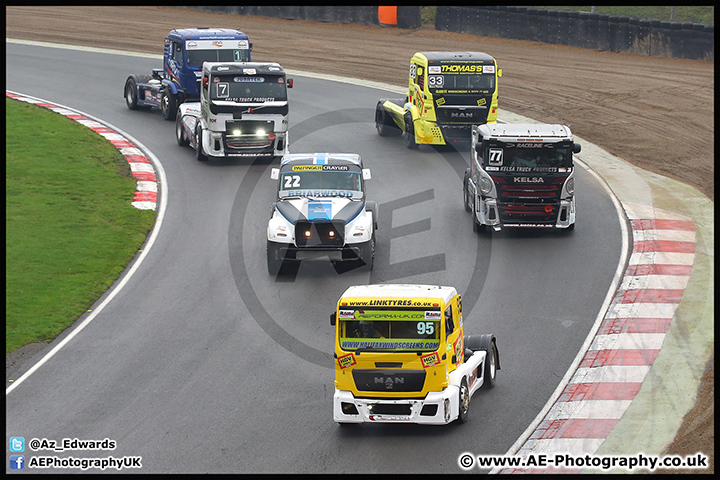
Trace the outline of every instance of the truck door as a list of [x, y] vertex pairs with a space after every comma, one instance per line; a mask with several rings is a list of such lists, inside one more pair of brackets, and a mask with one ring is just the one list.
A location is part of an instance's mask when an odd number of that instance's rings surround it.
[[462, 333], [462, 318], [458, 310], [459, 298], [459, 294], [448, 304], [445, 310], [444, 315], [446, 339], [446, 355], [449, 360], [448, 365], [448, 373], [458, 367], [457, 366], [463, 362], [464, 347]]
[[426, 83], [426, 67], [421, 63], [411, 62], [410, 86], [411, 96], [409, 100], [418, 110], [419, 115], [422, 115], [424, 106]]

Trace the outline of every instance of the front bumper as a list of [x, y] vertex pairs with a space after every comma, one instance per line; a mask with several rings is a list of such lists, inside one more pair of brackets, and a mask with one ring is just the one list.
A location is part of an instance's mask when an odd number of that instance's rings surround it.
[[[503, 227], [551, 228], [565, 229], [571, 227], [575, 222], [575, 200], [573, 196], [570, 200], [562, 199], [559, 204], [552, 206], [558, 210], [548, 219], [546, 214], [530, 212], [526, 214], [509, 215], [506, 213], [508, 205], [499, 204], [495, 198], [485, 198], [478, 196], [476, 199], [476, 219], [479, 224], [489, 226], [497, 230]], [[544, 208], [545, 204], [537, 207], [538, 209]], [[534, 207], [526, 207], [529, 211]]]
[[423, 399], [413, 399], [391, 398], [382, 399], [374, 398], [357, 398], [350, 392], [336, 389], [333, 398], [333, 417], [335, 422], [342, 423], [409, 423], [435, 425], [442, 425], [450, 423], [458, 417], [459, 411], [459, 389], [452, 385], [439, 392], [431, 392]]
[[271, 139], [268, 135], [261, 136], [253, 135], [241, 135], [231, 136], [224, 133], [211, 132], [209, 135], [209, 144], [207, 150], [207, 154], [214, 157], [234, 157], [257, 156], [281, 156], [287, 153], [287, 132], [277, 133], [273, 134]]
[[290, 244], [278, 244], [278, 256], [285, 261], [299, 261], [325, 257], [332, 261], [355, 261], [361, 258], [365, 244], [356, 244], [346, 245], [342, 247], [300, 247]]

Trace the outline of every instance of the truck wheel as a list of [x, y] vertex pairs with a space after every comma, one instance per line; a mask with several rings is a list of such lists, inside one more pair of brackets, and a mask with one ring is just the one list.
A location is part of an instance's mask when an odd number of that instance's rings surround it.
[[126, 101], [127, 107], [131, 110], [138, 110], [138, 104], [137, 85], [135, 79], [131, 77], [129, 77], [126, 82], [124, 92], [124, 96]]
[[369, 271], [373, 269], [375, 253], [375, 247], [376, 243], [375, 238], [375, 234], [373, 233], [371, 240], [368, 245], [362, 246], [359, 262], [359, 266], [367, 265], [369, 267]]
[[484, 364], [484, 374], [485, 380], [482, 388], [489, 389], [495, 387], [496, 383], [497, 365], [497, 350], [494, 342], [491, 342], [491, 345], [488, 351], [488, 356]]
[[164, 119], [170, 121], [175, 120], [178, 107], [177, 97], [168, 89], [163, 89], [161, 96], [161, 108]]
[[415, 140], [415, 134], [411, 115], [407, 114], [404, 116], [405, 126], [404, 134], [405, 136], [405, 144], [408, 149], [417, 149], [418, 145]]
[[375, 124], [378, 135], [383, 137], [392, 136], [398, 136], [402, 134], [402, 130], [397, 127], [384, 108], [381, 102], [377, 103], [375, 115]]
[[267, 246], [266, 250], [268, 273], [271, 275], [277, 275], [281, 269], [283, 261], [279, 256], [279, 252], [277, 246], [273, 242], [267, 241]]
[[176, 122], [175, 126], [176, 134], [176, 138], [178, 145], [183, 146], [188, 146], [189, 142], [185, 135], [184, 130], [182, 123], [182, 118], [179, 112], [176, 116]]
[[207, 161], [208, 157], [203, 151], [202, 142], [201, 127], [198, 125], [195, 130], [196, 157], [197, 161]]
[[468, 189], [468, 181], [469, 177], [470, 169], [466, 169], [463, 182], [463, 195], [464, 205], [465, 211], [469, 212], [472, 211], [470, 204]]
[[459, 393], [459, 412], [458, 416], [457, 421], [460, 424], [466, 423], [468, 418], [469, 411], [470, 397], [469, 389], [465, 377], [463, 379], [460, 386]]

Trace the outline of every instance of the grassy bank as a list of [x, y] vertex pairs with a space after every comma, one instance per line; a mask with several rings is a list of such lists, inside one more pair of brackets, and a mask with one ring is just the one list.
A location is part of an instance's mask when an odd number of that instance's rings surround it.
[[6, 98], [6, 355], [27, 343], [50, 341], [71, 324], [105, 292], [136, 254], [153, 225], [156, 212], [137, 209], [131, 205], [136, 184], [126, 160], [106, 139], [84, 126], [63, 116], [36, 106]]

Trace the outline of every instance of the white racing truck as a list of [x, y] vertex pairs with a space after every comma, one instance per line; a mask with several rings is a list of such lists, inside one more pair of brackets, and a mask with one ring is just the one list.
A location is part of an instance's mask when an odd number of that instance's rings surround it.
[[371, 178], [370, 169], [364, 168], [360, 155], [343, 153], [286, 154], [281, 161], [280, 167], [271, 169], [271, 178], [277, 181], [277, 198], [273, 205], [267, 229], [267, 264], [270, 275], [277, 274], [284, 263], [297, 265], [300, 261], [318, 258], [328, 258], [336, 267], [339, 262], [356, 267], [367, 265], [371, 270], [374, 259], [377, 224], [377, 204], [365, 198], [365, 181]]
[[280, 157], [288, 152], [288, 100], [287, 89], [292, 87], [292, 79], [287, 79], [284, 69], [278, 63], [234, 62], [225, 63], [207, 62], [203, 65], [200, 81], [200, 102], [185, 102], [179, 106], [176, 118], [176, 139], [180, 146], [190, 145], [195, 150], [197, 159], [204, 162], [210, 157], [254, 157], [261, 156]]
[[463, 183], [463, 198], [465, 210], [472, 213], [473, 228], [475, 232], [483, 231], [490, 227], [496, 231], [504, 227], [549, 228], [574, 230], [576, 212], [574, 163], [572, 154], [581, 152], [581, 145], [574, 142], [570, 127], [557, 124], [485, 124], [472, 127], [471, 168], [466, 170]]

